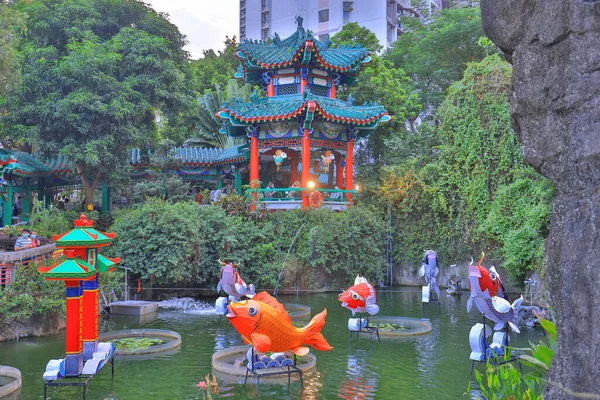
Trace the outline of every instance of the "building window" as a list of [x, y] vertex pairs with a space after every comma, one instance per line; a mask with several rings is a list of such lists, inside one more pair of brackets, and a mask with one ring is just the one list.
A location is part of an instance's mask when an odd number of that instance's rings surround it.
[[297, 84], [285, 84], [287, 85], [282, 85], [276, 86], [277, 90], [277, 95], [282, 95], [297, 94], [299, 93], [299, 89]]
[[351, 12], [353, 9], [353, 2], [349, 1], [344, 1], [343, 4], [343, 24], [346, 24], [350, 22], [351, 16]]
[[245, 8], [246, 6], [246, 0], [240, 0], [240, 8]]
[[329, 96], [329, 88], [328, 88], [324, 86], [315, 85], [311, 85], [310, 88], [309, 87], [311, 93], [318, 96], [327, 97]]
[[246, 19], [245, 17], [241, 17], [240, 20], [240, 26], [245, 26], [246, 24]]
[[269, 13], [267, 12], [268, 13], [263, 13], [261, 17], [261, 21], [263, 25], [268, 25], [269, 21]]
[[318, 13], [318, 21], [319, 23], [328, 22], [329, 20], [329, 9], [323, 9], [325, 10], [320, 10]]
[[263, 40], [267, 40], [269, 37], [269, 29], [267, 28], [261, 30], [261, 39]]
[[264, 10], [265, 8], [269, 8], [270, 6], [270, 1], [268, 0], [262, 0], [261, 3], [262, 9]]

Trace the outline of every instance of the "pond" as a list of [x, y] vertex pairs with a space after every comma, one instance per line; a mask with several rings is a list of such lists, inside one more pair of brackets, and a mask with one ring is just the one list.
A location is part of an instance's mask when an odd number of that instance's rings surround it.
[[[476, 311], [466, 312], [467, 292], [460, 297], [442, 296], [440, 313], [436, 304], [426, 305], [422, 314], [420, 288], [401, 287], [394, 290], [378, 292], [379, 316], [403, 316], [429, 319], [434, 327], [431, 333], [414, 337], [384, 338], [379, 342], [370, 342], [367, 334], [348, 343], [348, 320], [351, 316], [350, 312], [340, 306], [336, 293], [328, 293], [292, 296], [278, 296], [281, 302], [305, 304], [311, 306], [313, 315], [325, 308], [329, 310], [323, 333], [335, 350], [325, 353], [313, 351], [317, 357], [316, 370], [305, 374], [305, 388], [293, 382], [288, 393], [287, 385], [261, 382], [259, 397], [263, 399], [352, 399], [357, 398], [398, 399], [456, 399], [462, 397], [468, 385], [470, 368], [468, 335], [471, 327], [482, 319]], [[240, 337], [226, 318], [203, 312], [170, 311], [161, 311], [154, 319], [142, 320], [138, 317], [112, 316], [104, 318], [101, 324], [102, 331], [138, 328], [168, 329], [181, 333], [182, 346], [171, 352], [159, 353], [151, 357], [119, 358], [115, 361], [115, 379], [111, 384], [110, 370], [102, 371], [91, 384], [87, 399], [202, 399], [202, 392], [195, 386], [207, 374], [212, 372], [211, 357], [215, 350], [243, 344]], [[10, 399], [21, 400], [39, 399], [43, 397], [42, 374], [49, 359], [64, 357], [64, 332], [48, 338], [29, 338], [16, 342], [0, 343], [0, 363], [21, 369], [23, 385], [19, 395]], [[224, 379], [220, 377], [222, 394], [231, 398], [257, 398], [253, 379], [246, 387], [236, 378]], [[545, 336], [542, 330], [523, 327], [521, 333], [511, 335], [511, 346], [524, 347]], [[70, 387], [50, 392], [50, 399], [75, 399], [77, 393]]]

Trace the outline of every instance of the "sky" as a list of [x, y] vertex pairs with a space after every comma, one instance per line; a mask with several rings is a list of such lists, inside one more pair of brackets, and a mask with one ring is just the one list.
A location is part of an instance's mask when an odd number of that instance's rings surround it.
[[185, 49], [191, 53], [191, 57], [195, 59], [202, 57], [202, 51], [206, 49], [213, 49], [217, 50], [224, 49], [225, 36], [239, 36], [239, 0], [143, 0], [155, 10], [169, 14], [169, 18], [172, 23], [178, 26], [180, 32], [187, 36], [188, 44]]

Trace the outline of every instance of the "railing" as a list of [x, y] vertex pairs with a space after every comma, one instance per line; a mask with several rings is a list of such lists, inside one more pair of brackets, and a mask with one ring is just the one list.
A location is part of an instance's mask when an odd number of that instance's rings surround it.
[[38, 258], [45, 257], [56, 254], [55, 244], [53, 243], [42, 246], [15, 251], [0, 252], [0, 285], [8, 285], [14, 280], [15, 268], [17, 264], [27, 265], [29, 262]]
[[[345, 201], [343, 194], [349, 193], [352, 194], [357, 194], [358, 190], [347, 190], [323, 188], [263, 188], [259, 189], [249, 189], [247, 193], [258, 193], [264, 195], [258, 199], [261, 201], [267, 200], [271, 201], [292, 200], [301, 200], [301, 193], [289, 195], [294, 192], [308, 192], [308, 193], [316, 191], [323, 193], [339, 193], [343, 195], [338, 198], [324, 197], [324, 201]], [[266, 193], [273, 193], [273, 197], [268, 197]], [[285, 194], [282, 196], [277, 194]]]

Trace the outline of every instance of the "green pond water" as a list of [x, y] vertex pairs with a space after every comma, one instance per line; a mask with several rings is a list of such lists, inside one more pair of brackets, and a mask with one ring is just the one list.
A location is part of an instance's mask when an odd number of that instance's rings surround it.
[[[314, 352], [317, 357], [316, 370], [305, 374], [304, 389], [294, 380], [288, 392], [287, 384], [262, 382], [257, 396], [253, 379], [244, 387], [242, 379], [218, 375], [222, 398], [301, 399], [372, 399], [461, 399], [468, 385], [470, 368], [468, 334], [471, 327], [482, 319], [477, 311], [466, 312], [467, 292], [460, 297], [442, 296], [440, 313], [436, 304], [427, 305], [421, 312], [420, 288], [403, 288], [378, 292], [379, 316], [403, 316], [430, 319], [434, 330], [427, 335], [370, 342], [366, 334], [348, 343], [347, 323], [352, 314], [340, 306], [336, 293], [315, 294], [294, 296], [278, 296], [281, 302], [306, 304], [312, 308], [312, 316], [326, 307], [329, 313], [323, 333], [335, 350], [328, 352]], [[138, 328], [142, 327], [177, 331], [182, 337], [182, 346], [175, 351], [149, 357], [117, 358], [115, 362], [115, 378], [111, 381], [110, 367], [103, 370], [91, 383], [87, 399], [203, 399], [202, 391], [195, 386], [207, 374], [212, 372], [211, 357], [216, 350], [242, 344], [241, 339], [226, 318], [194, 312], [160, 311], [156, 317], [142, 320], [138, 317], [110, 316], [102, 318], [101, 331]], [[64, 357], [64, 332], [51, 337], [22, 339], [18, 342], [0, 343], [0, 364], [16, 367], [22, 371], [23, 387], [17, 395], [11, 396], [9, 400], [41, 399], [43, 395], [42, 374], [49, 359]], [[520, 334], [511, 334], [511, 345], [522, 348], [544, 336], [542, 330], [523, 327]], [[49, 391], [49, 399], [74, 399], [82, 397], [74, 388], [61, 388]], [[478, 364], [481, 371], [484, 365]]]

